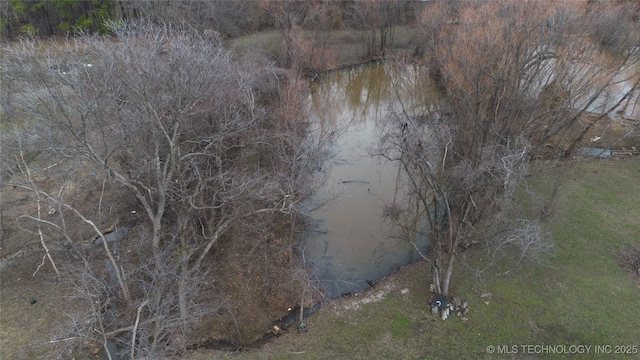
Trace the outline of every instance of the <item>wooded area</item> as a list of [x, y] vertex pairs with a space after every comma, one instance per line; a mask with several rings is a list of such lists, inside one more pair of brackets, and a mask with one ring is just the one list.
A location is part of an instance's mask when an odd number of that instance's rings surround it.
[[[97, 32], [103, 34], [109, 31], [103, 23], [113, 21], [132, 21], [143, 17], [157, 21], [186, 24], [192, 28], [200, 30], [209, 29], [217, 31], [227, 37], [235, 37], [271, 28], [291, 29], [295, 27], [302, 27], [306, 30], [334, 30], [346, 27], [371, 30], [370, 39], [363, 39], [368, 42], [374, 41], [369, 45], [384, 48], [394, 25], [414, 20], [421, 2], [413, 0], [342, 1], [313, 0], [309, 1], [238, 0], [234, 1], [149, 1], [97, 0], [92, 1], [72, 0], [33, 1], [25, 0], [10, 0], [3, 3], [0, 13], [1, 36], [5, 38], [13, 38], [22, 34], [33, 36], [72, 35], [82, 32]], [[379, 30], [379, 43], [375, 38]]]
[[[304, 75], [325, 70], [330, 52], [328, 31], [353, 30], [365, 54], [359, 61], [390, 56], [396, 26], [412, 26], [415, 48], [404, 49], [402, 60], [429, 70], [414, 90], [417, 102], [391, 113], [382, 130], [376, 154], [399, 165], [398, 191], [411, 195], [387, 204], [387, 216], [408, 234], [414, 232], [417, 217], [426, 215], [431, 251], [421, 256], [431, 264], [434, 295], [449, 295], [455, 265], [464, 249], [480, 244], [497, 258], [508, 246], [519, 261], [543, 255], [552, 245], [542, 229], [544, 210], [535, 217], [514, 217], [512, 201], [534, 158], [569, 156], [591, 125], [576, 135], [567, 131], [587, 113], [596, 114], [595, 123], [636, 103], [640, 89], [640, 5], [633, 1], [597, 2], [481, 1], [426, 2], [395, 0], [363, 1], [38, 1], [11, 1], [4, 3], [0, 14], [2, 30], [2, 162], [3, 192], [24, 200], [9, 213], [16, 228], [37, 238], [60, 282], [72, 285], [83, 308], [71, 314], [65, 336], [98, 343], [108, 351], [113, 342], [130, 358], [175, 356], [215, 338], [246, 346], [263, 336], [268, 326], [292, 304], [309, 307], [322, 299], [322, 291], [296, 253], [297, 233], [307, 227], [304, 202], [315, 190], [315, 175], [327, 157], [327, 146], [336, 130], [311, 125], [306, 104], [310, 80]], [[255, 52], [240, 55], [229, 50], [225, 41], [265, 30], [277, 30], [282, 36], [277, 57]], [[108, 234], [124, 232], [129, 241], [118, 246]], [[611, 94], [619, 83], [630, 84], [616, 97]], [[626, 135], [638, 136], [640, 120], [631, 119], [636, 125]], [[24, 246], [19, 235], [11, 234], [17, 246]], [[571, 145], [560, 150], [559, 138]], [[65, 255], [52, 257], [54, 247]]]

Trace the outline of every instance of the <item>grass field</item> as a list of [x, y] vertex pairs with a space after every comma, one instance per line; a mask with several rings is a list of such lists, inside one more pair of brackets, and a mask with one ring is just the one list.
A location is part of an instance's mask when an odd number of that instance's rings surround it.
[[[362, 44], [364, 39], [370, 36], [369, 32], [353, 30], [335, 30], [333, 31], [305, 32], [305, 38], [311, 43], [316, 43], [319, 48], [316, 54], [323, 56], [322, 63], [327, 69], [334, 69], [366, 61], [381, 54], [368, 54]], [[280, 60], [282, 40], [282, 32], [274, 30], [247, 35], [232, 40], [227, 44], [228, 48], [241, 55], [253, 53], [259, 53], [274, 61]], [[390, 36], [388, 46], [396, 52], [400, 50], [413, 51], [416, 45], [417, 30], [410, 26], [395, 26], [393, 30], [393, 36]], [[377, 38], [379, 42], [379, 33]]]
[[[308, 320], [309, 332], [299, 334], [292, 330], [259, 349], [235, 353], [218, 353], [217, 357], [249, 359], [558, 359], [638, 359], [640, 350], [640, 278], [620, 267], [620, 253], [640, 243], [640, 161], [636, 159], [616, 159], [607, 161], [583, 160], [541, 170], [529, 179], [528, 187], [538, 194], [539, 204], [548, 199], [556, 184], [561, 184], [552, 204], [546, 225], [554, 244], [553, 254], [542, 264], [531, 263], [517, 267], [504, 264], [484, 272], [480, 278], [460, 268], [452, 292], [469, 300], [470, 309], [465, 319], [456, 317], [442, 322], [430, 313], [427, 307], [429, 276], [427, 264], [423, 262], [402, 269], [382, 281], [369, 291], [356, 297], [336, 299]], [[202, 352], [192, 355], [194, 360], [212, 358], [212, 352]], [[477, 249], [474, 257], [481, 258], [485, 255]], [[537, 201], [523, 206], [537, 207]], [[614, 354], [629, 350], [633, 354]]]

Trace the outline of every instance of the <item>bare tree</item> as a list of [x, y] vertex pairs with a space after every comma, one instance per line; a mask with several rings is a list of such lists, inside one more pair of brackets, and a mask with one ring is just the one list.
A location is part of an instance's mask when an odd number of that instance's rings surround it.
[[261, 5], [263, 10], [270, 15], [273, 20], [275, 27], [282, 30], [282, 42], [279, 62], [283, 67], [298, 70], [311, 67], [314, 54], [312, 50], [316, 48], [316, 41], [312, 39], [307, 39], [304, 32], [307, 21], [314, 18], [322, 19], [326, 18], [327, 6], [320, 1], [273, 0], [262, 0]]
[[388, 45], [393, 44], [394, 26], [403, 20], [404, 10], [407, 1], [399, 0], [368, 0], [353, 2], [348, 10], [349, 17], [351, 20], [351, 25], [357, 29], [362, 30], [362, 43], [365, 48], [367, 55], [383, 54]]
[[[41, 196], [38, 190], [30, 170], [26, 163], [23, 151], [19, 152], [18, 166], [19, 170], [26, 179], [28, 183], [27, 189], [28, 188], [34, 191], [36, 198], [36, 217], [28, 216], [36, 222], [37, 233], [40, 240], [41, 245], [45, 251], [45, 254], [56, 273], [59, 277], [60, 273], [52, 257], [42, 229], [42, 223], [49, 224], [57, 227], [57, 225], [43, 219], [43, 213]], [[34, 276], [42, 265], [42, 263], [34, 273]]]
[[[42, 151], [41, 163], [54, 164], [63, 174], [73, 170], [79, 176], [91, 174], [117, 191], [134, 198], [140, 218], [135, 253], [116, 253], [109, 247], [101, 223], [102, 196], [95, 219], [76, 203], [44, 185], [27, 181], [16, 172], [12, 180], [15, 185], [32, 189], [92, 228], [99, 236], [109, 261], [100, 266], [122, 291], [109, 292], [112, 303], [120, 296], [127, 304], [118, 307], [112, 320], [101, 318], [101, 333], [107, 337], [132, 335], [122, 344], [135, 346], [128, 350], [131, 356], [146, 353], [152, 355], [170, 348], [180, 352], [189, 342], [191, 324], [222, 303], [218, 296], [203, 296], [203, 289], [212, 289], [213, 253], [223, 238], [249, 243], [251, 238], [239, 240], [243, 231], [249, 233], [277, 221], [276, 213], [291, 216], [287, 233], [294, 233], [299, 203], [309, 192], [314, 164], [322, 154], [322, 142], [308, 138], [302, 103], [304, 88], [297, 78], [270, 66], [246, 60], [234, 60], [233, 55], [224, 50], [219, 37], [203, 37], [196, 32], [175, 27], [160, 28], [147, 24], [128, 23], [111, 29], [115, 38], [83, 37], [60, 46], [46, 47], [42, 43], [30, 41], [3, 47], [6, 62], [1, 76], [12, 84], [7, 100], [16, 106], [16, 114], [34, 119], [22, 125], [19, 131], [34, 136], [31, 146]], [[89, 256], [84, 256], [84, 271], [96, 274], [82, 281], [103, 281]], [[79, 287], [92, 299], [100, 285]], [[254, 248], [264, 240], [256, 239]]]
[[127, 2], [121, 1], [117, 2], [115, 7], [121, 9], [122, 17], [130, 21], [139, 19], [143, 16], [159, 23], [166, 23], [184, 27], [190, 27], [201, 33], [214, 31], [225, 37], [236, 37], [256, 31], [259, 25], [260, 19], [259, 7], [257, 2], [244, 0], [234, 1], [223, 1], [219, 0], [207, 1], [177, 0], [175, 1], [147, 2]]
[[[523, 253], [543, 251], [549, 247], [532, 221], [513, 221], [507, 216], [512, 209], [510, 203], [516, 188], [528, 171], [528, 162], [533, 153], [542, 150], [552, 139], [557, 146], [561, 139], [571, 145], [561, 149], [570, 154], [580, 137], [572, 138], [566, 130], [589, 111], [606, 116], [637, 91], [640, 78], [639, 72], [625, 70], [637, 66], [638, 56], [623, 48], [616, 52], [603, 52], [599, 43], [581, 33], [583, 17], [580, 4], [553, 4], [530, 2], [503, 1], [499, 2], [458, 2], [453, 4], [437, 3], [427, 7], [423, 16], [425, 53], [431, 79], [424, 88], [436, 89], [436, 93], [422, 104], [407, 106], [397, 111], [395, 119], [384, 133], [379, 153], [399, 163], [406, 180], [403, 191], [412, 195], [404, 202], [390, 203], [387, 214], [399, 217], [404, 213], [404, 223], [428, 232], [432, 249], [432, 275], [437, 294], [448, 295], [456, 256], [463, 249], [478, 243], [500, 249], [507, 243], [518, 246]], [[602, 101], [620, 80], [631, 85], [613, 101]], [[562, 25], [557, 24], [557, 17], [563, 18]], [[531, 244], [539, 247], [532, 252]]]

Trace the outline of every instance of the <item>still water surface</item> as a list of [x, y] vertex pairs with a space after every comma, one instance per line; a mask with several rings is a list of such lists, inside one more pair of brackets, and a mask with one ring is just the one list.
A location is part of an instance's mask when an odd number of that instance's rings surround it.
[[[323, 165], [324, 184], [316, 196], [316, 203], [328, 198], [334, 198], [329, 204], [310, 213], [316, 224], [305, 236], [303, 244], [305, 262], [310, 265], [314, 275], [324, 286], [331, 298], [345, 293], [360, 291], [368, 286], [367, 281], [373, 281], [390, 273], [397, 266], [418, 259], [413, 246], [399, 237], [399, 233], [383, 217], [383, 205], [393, 199], [398, 171], [396, 166], [372, 155], [382, 127], [389, 118], [391, 108], [398, 108], [400, 98], [406, 107], [411, 107], [416, 99], [412, 91], [421, 77], [417, 68], [395, 64], [369, 64], [331, 73], [312, 85], [310, 101], [315, 120], [320, 126], [337, 127], [337, 135], [331, 147], [331, 158]], [[424, 249], [428, 245], [424, 238], [421, 245]]]

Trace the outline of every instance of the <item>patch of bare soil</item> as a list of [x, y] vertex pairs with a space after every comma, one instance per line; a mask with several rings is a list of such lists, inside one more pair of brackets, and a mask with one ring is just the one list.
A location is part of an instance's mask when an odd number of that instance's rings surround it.
[[[43, 257], [44, 251], [32, 253], [11, 264], [0, 273], [0, 339], [0, 359], [68, 359], [80, 354], [80, 358], [91, 359], [92, 354], [79, 352], [72, 344], [74, 339], [57, 339], [56, 335], [64, 333], [69, 320], [67, 316], [68, 311], [82, 305], [67, 297], [73, 290], [69, 283], [58, 278], [49, 263]], [[54, 257], [60, 261], [60, 256]]]
[[[100, 343], [88, 340], [75, 327], [81, 328], [83, 324], [74, 323], [93, 310], [87, 301], [78, 297], [78, 274], [91, 265], [94, 273], [108, 281], [109, 277], [105, 264], [105, 253], [101, 246], [91, 246], [95, 237], [94, 232], [68, 213], [66, 224], [73, 243], [56, 233], [54, 228], [44, 227], [47, 245], [61, 274], [57, 276], [43, 249], [33, 220], [23, 215], [35, 216], [36, 206], [34, 193], [2, 184], [0, 188], [2, 202], [0, 288], [0, 359], [102, 359], [102, 347]], [[258, 340], [267, 333], [271, 324], [288, 313], [288, 308], [298, 306], [303, 301], [305, 308], [319, 299], [320, 294], [311, 287], [307, 275], [290, 247], [289, 231], [279, 231], [277, 222], [272, 228], [260, 229], [251, 233], [242, 228], [242, 224], [229, 230], [227, 236], [213, 249], [207, 270], [208, 283], [202, 286], [200, 299], [215, 306], [210, 307], [185, 340], [188, 348], [204, 347], [213, 340], [224, 340], [240, 345], [246, 345]], [[145, 224], [139, 208], [119, 189], [108, 188], [102, 193], [102, 183], [96, 184], [89, 179], [80, 184], [69, 185], [74, 206], [84, 213], [94, 215], [99, 197], [103, 197], [102, 206], [109, 209], [100, 226], [104, 229], [120, 224], [137, 220], [137, 224], [117, 246], [118, 257], [130, 267], [138, 267], [148, 260], [140, 250], [145, 234]], [[52, 221], [60, 212], [48, 214], [55, 204], [42, 202], [44, 219]], [[83, 252], [83, 261], [74, 250]], [[43, 186], [48, 179], [38, 179]]]
[[[377, 280], [373, 286], [361, 292], [352, 293], [333, 299], [322, 307], [322, 311], [342, 316], [350, 313], [354, 310], [358, 310], [363, 305], [380, 301], [390, 294], [397, 293], [405, 295], [412, 289], [418, 288], [410, 281], [416, 281], [413, 277], [406, 275], [410, 272], [414, 271], [418, 266], [422, 272], [427, 265], [424, 261], [411, 265], [399, 267], [395, 272]], [[428, 299], [432, 295], [424, 293], [424, 297]]]
[[[75, 288], [70, 281], [73, 270], [83, 267], [81, 262], [68, 251], [72, 247], [80, 248], [86, 244], [92, 243], [95, 236], [90, 228], [77, 221], [67, 221], [66, 226], [73, 239], [67, 239], [60, 235], [55, 226], [42, 222], [41, 227], [45, 242], [60, 273], [56, 273], [43, 248], [37, 230], [37, 201], [33, 192], [8, 185], [4, 178], [0, 190], [0, 207], [1, 211], [0, 230], [0, 334], [0, 359], [63, 359], [76, 358], [91, 359], [100, 354], [100, 348], [88, 343], [78, 336], [73, 336], [73, 322], [70, 314], [82, 312], [86, 305], [75, 297]], [[97, 184], [87, 175], [81, 183], [66, 182], [66, 191], [70, 199], [74, 199], [74, 206], [86, 214], [91, 214], [101, 193], [102, 184]], [[41, 216], [43, 221], [55, 223], [61, 211], [51, 202], [41, 197]], [[118, 223], [125, 211], [111, 209], [104, 212], [103, 225]], [[52, 176], [33, 179], [43, 188], [50, 190], [59, 186]], [[123, 195], [106, 187], [107, 193], [102, 197], [106, 204]]]
[[630, 275], [633, 278], [640, 282], [640, 243], [635, 245], [621, 250], [619, 256], [620, 264]]

